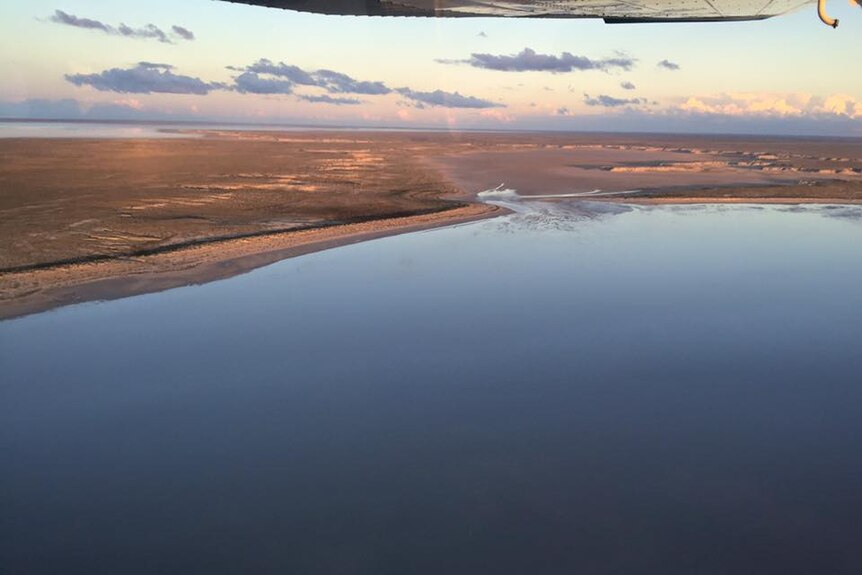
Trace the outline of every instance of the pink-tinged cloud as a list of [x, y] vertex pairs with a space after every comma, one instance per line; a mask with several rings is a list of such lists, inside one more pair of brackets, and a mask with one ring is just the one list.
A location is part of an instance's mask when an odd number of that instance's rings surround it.
[[843, 116], [853, 119], [862, 118], [862, 101], [848, 94], [835, 94], [824, 97], [820, 97], [802, 93], [787, 93], [783, 94], [767, 93], [727, 93], [715, 95], [692, 96], [677, 106], [680, 111], [729, 116], [811, 117], [818, 116]]

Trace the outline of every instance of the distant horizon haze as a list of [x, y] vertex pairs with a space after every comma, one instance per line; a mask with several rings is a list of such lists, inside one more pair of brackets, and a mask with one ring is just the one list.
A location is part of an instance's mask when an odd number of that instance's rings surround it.
[[830, 3], [830, 12], [842, 22], [837, 30], [828, 29], [817, 20], [813, 4], [787, 15], [759, 22], [608, 25], [595, 20], [427, 19], [324, 16], [205, 0], [135, 2], [99, 0], [33, 1], [0, 6], [0, 118], [34, 119], [239, 122], [406, 128], [698, 133], [782, 135], [862, 136], [862, 75], [850, 73], [857, 68], [858, 38], [862, 36], [862, 10], [843, 2]]

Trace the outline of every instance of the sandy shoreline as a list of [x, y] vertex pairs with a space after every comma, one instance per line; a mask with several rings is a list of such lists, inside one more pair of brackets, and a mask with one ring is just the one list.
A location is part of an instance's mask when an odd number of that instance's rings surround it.
[[626, 199], [617, 197], [604, 200], [609, 202], [645, 205], [694, 205], [721, 204], [784, 205], [862, 205], [862, 199], [822, 198], [789, 197], [769, 198], [733, 197], [700, 197], [696, 196], [686, 197], [651, 197]]
[[88, 263], [58, 265], [30, 271], [0, 273], [0, 319], [8, 319], [76, 303], [116, 299], [232, 277], [284, 259], [323, 250], [378, 238], [480, 220], [497, 215], [502, 209], [484, 204], [469, 204], [434, 213], [349, 224], [218, 241], [161, 254]]
[[523, 196], [639, 189], [639, 193], [583, 198], [592, 201], [647, 204], [751, 203], [788, 204], [862, 204], [862, 141], [810, 141], [590, 135], [422, 133], [194, 132], [194, 139], [122, 141], [92, 140], [9, 140], [0, 142], [0, 264], [0, 320], [17, 317], [74, 303], [120, 298], [230, 277], [283, 259], [359, 241], [491, 217], [504, 210], [477, 201], [476, 194], [505, 183]]

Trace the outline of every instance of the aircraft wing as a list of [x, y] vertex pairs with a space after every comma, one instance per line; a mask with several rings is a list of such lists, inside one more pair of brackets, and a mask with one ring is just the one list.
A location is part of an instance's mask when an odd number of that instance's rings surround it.
[[324, 14], [347, 15], [451, 17], [582, 18], [602, 18], [609, 23], [640, 22], [694, 22], [760, 20], [792, 11], [816, 0], [226, 0], [232, 2]]

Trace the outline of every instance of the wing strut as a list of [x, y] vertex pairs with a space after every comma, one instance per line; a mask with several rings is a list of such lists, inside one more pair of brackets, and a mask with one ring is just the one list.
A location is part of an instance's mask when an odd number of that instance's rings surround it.
[[840, 20], [831, 18], [826, 12], [826, 0], [818, 0], [817, 9], [820, 20], [825, 24], [833, 28], [837, 28]]

